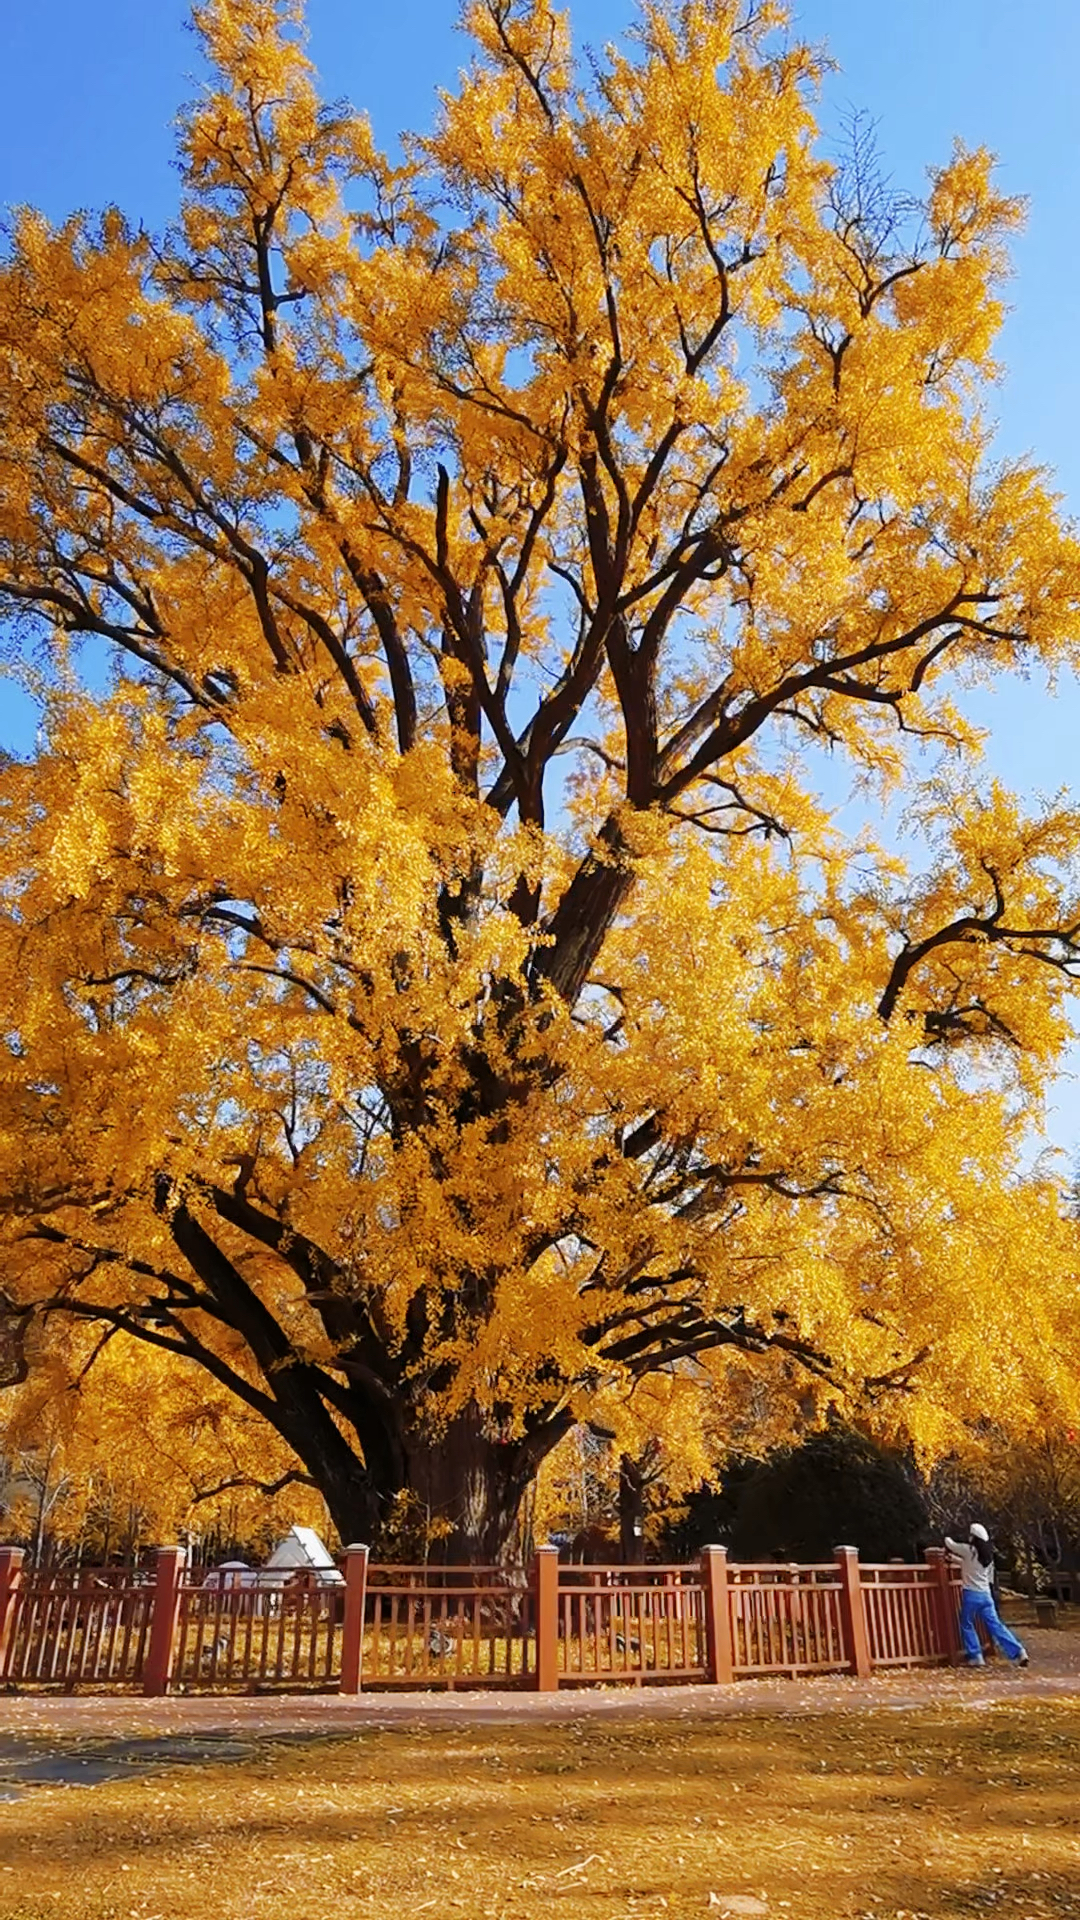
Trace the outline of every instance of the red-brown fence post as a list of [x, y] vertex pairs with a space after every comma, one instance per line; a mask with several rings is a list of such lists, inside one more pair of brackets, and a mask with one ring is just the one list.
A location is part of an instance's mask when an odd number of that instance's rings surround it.
[[950, 1565], [947, 1551], [941, 1547], [926, 1548], [925, 1559], [934, 1573], [934, 1608], [938, 1638], [937, 1651], [951, 1663], [956, 1663], [961, 1651], [956, 1610], [953, 1597]]
[[541, 1546], [536, 1551], [534, 1559], [534, 1577], [536, 1636], [536, 1690], [544, 1693], [557, 1691], [559, 1683], [558, 1656], [558, 1638], [559, 1568], [558, 1549], [554, 1546]]
[[182, 1579], [186, 1563], [185, 1549], [180, 1546], [170, 1546], [157, 1549], [155, 1581], [151, 1602], [149, 1644], [143, 1673], [143, 1690], [146, 1695], [163, 1695], [167, 1693], [172, 1677], [178, 1622]]
[[339, 1690], [344, 1694], [358, 1694], [361, 1688], [363, 1664], [363, 1643], [369, 1550], [366, 1545], [352, 1544], [346, 1549], [345, 1593]]
[[0, 1683], [6, 1678], [9, 1649], [12, 1641], [18, 1589], [21, 1583], [25, 1550], [12, 1546], [0, 1546]]
[[703, 1549], [701, 1560], [707, 1648], [708, 1678], [714, 1684], [728, 1684], [734, 1680], [734, 1666], [728, 1590], [727, 1553], [723, 1546], [711, 1545]]
[[841, 1616], [845, 1647], [851, 1671], [859, 1678], [869, 1678], [872, 1670], [869, 1640], [857, 1548], [851, 1546], [839, 1546], [834, 1550], [841, 1577]]

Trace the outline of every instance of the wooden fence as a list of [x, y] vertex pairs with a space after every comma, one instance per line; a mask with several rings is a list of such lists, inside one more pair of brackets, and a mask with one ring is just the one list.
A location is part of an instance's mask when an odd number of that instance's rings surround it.
[[951, 1661], [958, 1655], [957, 1588], [942, 1550], [932, 1550], [921, 1565], [861, 1565], [852, 1547], [819, 1566], [730, 1564], [722, 1548], [707, 1548], [698, 1563], [680, 1566], [573, 1566], [560, 1563], [555, 1548], [540, 1548], [530, 1570], [369, 1565], [366, 1547], [348, 1550], [343, 1584], [320, 1585], [310, 1576], [292, 1576], [282, 1584], [221, 1585], [186, 1570], [181, 1548], [159, 1548], [153, 1572], [83, 1569], [69, 1576], [25, 1571], [21, 1550], [0, 1547], [0, 1686], [66, 1689], [121, 1685], [147, 1692], [311, 1689], [355, 1693], [364, 1688], [555, 1689], [607, 1684], [636, 1685], [885, 1670]]
[[955, 1634], [955, 1612], [951, 1583], [943, 1588], [936, 1566], [864, 1565], [860, 1568], [861, 1590], [867, 1626], [870, 1661], [876, 1670], [934, 1663], [941, 1640]]
[[853, 1661], [844, 1619], [845, 1569], [839, 1560], [821, 1565], [733, 1565], [728, 1568], [727, 1605], [734, 1677], [789, 1676], [847, 1670]]
[[639, 1684], [645, 1682], [706, 1681], [709, 1677], [704, 1577], [701, 1566], [649, 1566], [633, 1567], [558, 1567], [557, 1684], [569, 1686], [616, 1682]]
[[12, 1551], [0, 1549], [0, 1682], [33, 1686], [96, 1684], [141, 1685], [144, 1678], [156, 1588], [134, 1576], [105, 1578], [92, 1569], [82, 1569], [74, 1580], [65, 1582], [50, 1574], [33, 1574], [11, 1586]]
[[444, 1568], [428, 1566], [370, 1566], [365, 1599], [361, 1668], [365, 1687], [516, 1688], [535, 1686], [536, 1646], [534, 1592], [526, 1575], [501, 1568]]
[[169, 1683], [183, 1690], [268, 1689], [290, 1687], [330, 1688], [339, 1684], [343, 1614], [340, 1588], [297, 1585], [278, 1588], [208, 1586], [183, 1581], [181, 1587]]

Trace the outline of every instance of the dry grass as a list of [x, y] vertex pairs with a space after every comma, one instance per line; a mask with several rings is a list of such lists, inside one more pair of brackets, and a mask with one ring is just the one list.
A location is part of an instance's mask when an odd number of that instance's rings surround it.
[[471, 1920], [537, 1920], [553, 1911], [598, 1920], [642, 1914], [767, 1913], [774, 1920], [956, 1920], [965, 1915], [1080, 1916], [1080, 1701], [1059, 1701], [812, 1718], [542, 1725], [374, 1732], [311, 1744], [267, 1743], [247, 1761], [176, 1769], [81, 1791], [49, 1787], [0, 1809], [0, 1920], [243, 1920], [432, 1915]]

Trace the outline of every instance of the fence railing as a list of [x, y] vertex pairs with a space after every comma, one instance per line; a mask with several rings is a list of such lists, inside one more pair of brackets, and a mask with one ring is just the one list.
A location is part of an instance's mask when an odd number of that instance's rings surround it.
[[941, 1633], [941, 1588], [933, 1566], [885, 1565], [861, 1565], [860, 1574], [872, 1665], [879, 1669], [932, 1663]]
[[343, 1599], [340, 1587], [287, 1586], [277, 1589], [207, 1587], [183, 1582], [181, 1586], [171, 1677], [172, 1684], [186, 1689], [264, 1689], [284, 1687], [329, 1688], [340, 1680]]
[[361, 1669], [364, 1685], [388, 1687], [520, 1687], [535, 1684], [535, 1634], [533, 1593], [526, 1575], [501, 1568], [450, 1568], [384, 1565], [369, 1568], [364, 1613]]
[[81, 1571], [74, 1580], [59, 1581], [52, 1575], [34, 1575], [19, 1583], [5, 1598], [3, 1562], [0, 1558], [0, 1680], [10, 1685], [70, 1686], [82, 1683], [139, 1685], [143, 1682], [155, 1592], [155, 1586], [99, 1579], [92, 1571]]
[[181, 1548], [159, 1548], [151, 1579], [25, 1573], [20, 1550], [0, 1547], [0, 1685], [73, 1689], [81, 1685], [142, 1687], [144, 1692], [308, 1689], [354, 1693], [363, 1688], [523, 1688], [543, 1691], [592, 1685], [708, 1681], [845, 1671], [858, 1674], [949, 1661], [958, 1655], [956, 1588], [943, 1550], [930, 1550], [923, 1565], [861, 1565], [853, 1548], [838, 1548], [833, 1560], [819, 1565], [729, 1564], [723, 1548], [708, 1547], [698, 1563], [678, 1566], [582, 1566], [561, 1564], [555, 1547], [540, 1548], [529, 1571], [368, 1564], [367, 1548], [355, 1547], [344, 1558], [345, 1580], [323, 1586], [313, 1576], [288, 1577], [276, 1585], [223, 1585], [186, 1570]]
[[777, 1675], [794, 1677], [809, 1673], [844, 1670], [852, 1663], [844, 1626], [844, 1568], [836, 1561], [820, 1565], [730, 1565], [727, 1594], [734, 1675], [738, 1677]]
[[708, 1672], [705, 1589], [700, 1566], [558, 1567], [557, 1665], [559, 1685], [577, 1685], [616, 1681], [635, 1684], [647, 1681], [706, 1680]]

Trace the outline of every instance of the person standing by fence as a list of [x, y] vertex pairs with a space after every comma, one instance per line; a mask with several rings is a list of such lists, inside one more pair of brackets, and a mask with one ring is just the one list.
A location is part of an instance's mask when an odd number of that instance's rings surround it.
[[999, 1650], [1022, 1666], [1028, 1666], [1027, 1650], [999, 1617], [993, 1594], [994, 1556], [987, 1529], [977, 1522], [970, 1526], [968, 1543], [961, 1543], [945, 1536], [945, 1548], [961, 1563], [961, 1596], [960, 1629], [966, 1664], [983, 1667], [984, 1657], [977, 1626], [982, 1624]]

